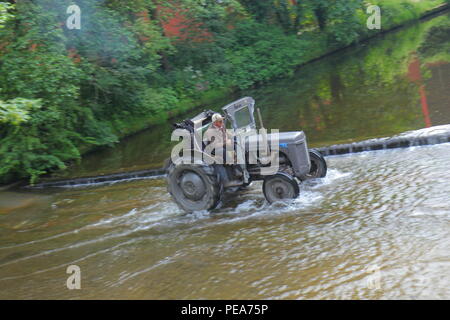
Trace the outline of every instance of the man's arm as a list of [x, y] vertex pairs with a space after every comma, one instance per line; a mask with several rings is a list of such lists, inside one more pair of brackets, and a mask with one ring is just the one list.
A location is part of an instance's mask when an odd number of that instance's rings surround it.
[[209, 144], [207, 145], [211, 145], [211, 147], [215, 149], [217, 148], [221, 148], [223, 147], [223, 143], [221, 142], [220, 135], [221, 134], [218, 130], [208, 129], [205, 133], [204, 138], [203, 140]]

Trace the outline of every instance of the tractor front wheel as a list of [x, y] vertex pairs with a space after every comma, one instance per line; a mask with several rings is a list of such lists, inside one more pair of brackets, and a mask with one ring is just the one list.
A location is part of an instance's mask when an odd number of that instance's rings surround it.
[[299, 195], [299, 187], [298, 183], [295, 178], [285, 173], [279, 172], [276, 174], [265, 178], [263, 184], [263, 189], [264, 195], [266, 199], [269, 203], [290, 199], [296, 199]]

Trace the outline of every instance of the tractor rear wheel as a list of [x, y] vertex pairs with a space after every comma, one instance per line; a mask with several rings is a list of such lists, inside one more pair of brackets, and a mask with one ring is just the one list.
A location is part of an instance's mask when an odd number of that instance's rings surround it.
[[311, 149], [310, 151], [309, 149], [309, 154], [311, 163], [311, 167], [310, 171], [307, 175], [307, 178], [322, 178], [326, 176], [327, 172], [327, 165], [325, 160], [321, 153], [317, 150]]
[[222, 186], [220, 179], [218, 175], [212, 166], [190, 165], [177, 165], [171, 164], [167, 171], [167, 175], [168, 191], [174, 200], [180, 208], [189, 213], [196, 211], [209, 210], [216, 208], [220, 201]]
[[285, 173], [279, 172], [276, 175], [269, 176], [264, 179], [263, 185], [263, 189], [264, 195], [267, 201], [271, 203], [278, 201], [289, 199], [296, 199], [299, 195], [299, 187], [298, 183], [295, 178]]

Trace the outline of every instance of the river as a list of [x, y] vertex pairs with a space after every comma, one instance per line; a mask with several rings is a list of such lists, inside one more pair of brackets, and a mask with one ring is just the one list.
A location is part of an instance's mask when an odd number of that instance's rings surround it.
[[[267, 205], [258, 182], [237, 196], [229, 195], [223, 207], [210, 212], [199, 212], [187, 215], [180, 211], [167, 195], [165, 180], [158, 177], [135, 181], [78, 187], [29, 190], [15, 189], [0, 191], [0, 299], [372, 299], [450, 299], [450, 165], [450, 143], [440, 145], [376, 151], [327, 157], [329, 173], [326, 178], [302, 184], [300, 198], [289, 204]], [[249, 95], [255, 98], [268, 128], [278, 128], [284, 131], [301, 129], [306, 132], [310, 145], [315, 147], [392, 135], [406, 131], [450, 123], [450, 28], [448, 14], [415, 24], [348, 49], [300, 68], [292, 77], [281, 79], [262, 87], [241, 92], [235, 97]], [[67, 178], [160, 167], [171, 148], [169, 124], [155, 127], [128, 138], [114, 148], [105, 149], [87, 156], [80, 164], [56, 176]], [[78, 265], [81, 270], [81, 290], [68, 290], [66, 286], [68, 265]], [[217, 110], [228, 100], [209, 107]]]

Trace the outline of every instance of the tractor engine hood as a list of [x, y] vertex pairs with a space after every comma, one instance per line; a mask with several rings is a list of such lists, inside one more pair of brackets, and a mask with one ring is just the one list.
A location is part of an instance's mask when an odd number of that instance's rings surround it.
[[[300, 179], [303, 180], [309, 172], [311, 167], [308, 146], [307, 147], [306, 135], [301, 131], [296, 132], [282, 132], [278, 133], [279, 152], [285, 155], [291, 164], [294, 171], [295, 176]], [[263, 143], [263, 136], [260, 134], [246, 137], [246, 150], [250, 153], [258, 154], [258, 143]], [[270, 147], [276, 134], [272, 133], [273, 134], [267, 134], [267, 141]], [[263, 151], [264, 146], [260, 147]]]
[[[286, 148], [290, 145], [295, 145], [306, 144], [306, 136], [302, 130], [297, 132], [281, 132], [277, 134], [272, 133], [266, 135], [269, 146], [271, 145], [271, 140], [275, 139], [275, 135], [278, 135], [278, 142], [280, 146], [280, 150]], [[246, 137], [246, 146], [248, 151], [252, 152], [256, 152], [258, 149], [258, 143], [263, 143], [263, 137], [260, 133], [259, 135], [254, 135]]]

